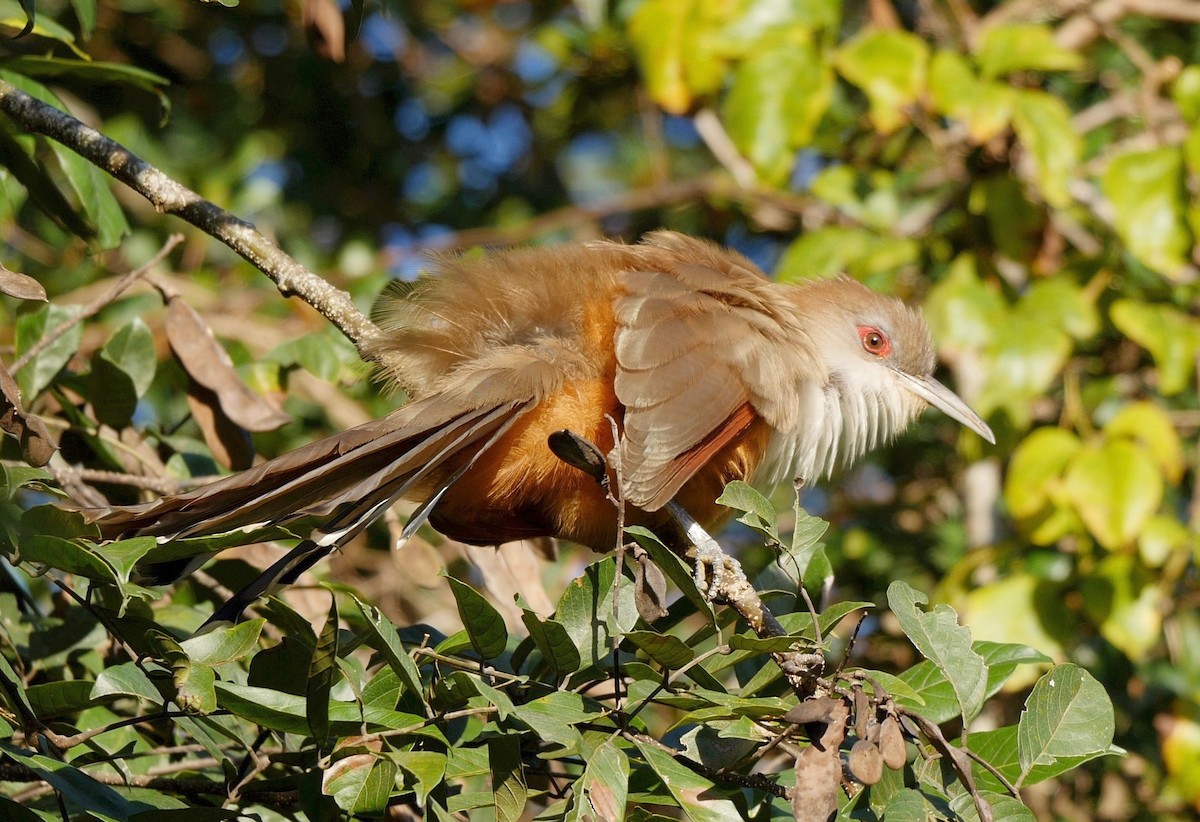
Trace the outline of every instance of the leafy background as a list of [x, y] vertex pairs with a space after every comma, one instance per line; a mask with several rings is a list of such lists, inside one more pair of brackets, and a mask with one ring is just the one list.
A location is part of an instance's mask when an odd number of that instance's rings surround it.
[[[693, 1], [352, 3], [343, 14], [328, 0], [230, 4], [0, 0], [0, 78], [57, 102], [188, 186], [273, 235], [285, 250], [350, 293], [365, 311], [388, 279], [414, 277], [429, 249], [626, 236], [665, 225], [735, 246], [783, 281], [845, 272], [924, 306], [950, 380], [998, 432], [994, 448], [934, 416], [837, 483], [805, 493], [804, 508], [832, 522], [824, 550], [836, 577], [833, 600], [883, 602], [889, 581], [900, 579], [957, 609], [977, 640], [1021, 643], [1092, 672], [1116, 705], [1116, 743], [1129, 751], [1026, 790], [1025, 799], [1043, 818], [1191, 818], [1200, 806], [1200, 619], [1198, 608], [1200, 290], [1194, 236], [1200, 225], [1200, 21], [1193, 3], [1086, 2]], [[68, 463], [156, 476], [163, 488], [284, 450], [393, 407], [398, 399], [376, 391], [346, 342], [309, 308], [280, 298], [267, 281], [202, 232], [189, 230], [163, 266], [15, 371], [25, 407], [44, 418]], [[2, 263], [42, 283], [51, 302], [5, 298], [5, 362], [19, 361], [45, 334], [154, 254], [180, 226], [63, 148], [29, 136], [0, 119]], [[569, 551], [550, 565], [528, 550], [469, 551], [427, 535], [394, 560], [383, 526], [330, 564], [329, 578], [351, 585], [397, 623], [455, 632], [460, 614], [441, 567], [486, 589], [512, 626], [521, 624], [512, 590], [545, 615], [590, 558]], [[167, 338], [182, 320], [163, 305], [172, 293], [196, 310], [230, 355], [242, 380], [293, 420], [249, 423], [202, 394]], [[33, 676], [84, 680], [106, 667], [94, 628], [62, 622], [35, 632]], [[916, 660], [893, 618], [868, 619], [854, 664], [900, 670]], [[32, 642], [12, 585], [54, 600], [44, 583], [9, 575], [0, 613], [11, 646]], [[1030, 666], [983, 716], [996, 726], [1012, 725], [1038, 670]], [[312, 589], [289, 600], [301, 612], [326, 617], [328, 593]], [[113, 501], [134, 501], [138, 490], [87, 474]], [[756, 562], [754, 534], [737, 526], [726, 536]], [[4, 503], [10, 541], [27, 497]], [[184, 587], [167, 606], [185, 608], [203, 594]], [[19, 453], [4, 441], [9, 490]]]

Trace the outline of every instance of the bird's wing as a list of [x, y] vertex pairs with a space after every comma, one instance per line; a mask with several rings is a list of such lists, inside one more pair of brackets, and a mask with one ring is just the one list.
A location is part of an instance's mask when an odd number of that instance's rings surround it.
[[783, 399], [789, 382], [813, 375], [818, 367], [797, 343], [798, 333], [786, 303], [771, 292], [783, 288], [768, 281], [743, 258], [719, 252], [707, 244], [693, 247], [680, 235], [667, 235], [659, 240], [677, 255], [655, 260], [657, 270], [635, 271], [624, 276], [624, 294], [615, 301], [616, 396], [625, 407], [623, 464], [626, 498], [646, 511], [659, 509], [713, 456], [760, 418], [777, 428], [790, 426], [795, 413]]

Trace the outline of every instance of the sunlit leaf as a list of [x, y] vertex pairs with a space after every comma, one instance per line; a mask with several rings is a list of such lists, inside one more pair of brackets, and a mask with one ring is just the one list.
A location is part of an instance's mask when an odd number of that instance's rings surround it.
[[1032, 159], [1037, 189], [1048, 204], [1056, 208], [1064, 208], [1072, 201], [1067, 187], [1081, 154], [1081, 140], [1071, 123], [1070, 111], [1062, 100], [1044, 92], [1026, 89], [1016, 91], [1013, 125], [1020, 140]]
[[929, 86], [934, 109], [945, 116], [963, 122], [972, 141], [978, 144], [984, 143], [1001, 134], [1007, 129], [1011, 121], [1015, 99], [1014, 90], [1009, 86], [976, 77], [966, 59], [955, 51], [938, 50], [930, 62]]
[[1121, 332], [1150, 352], [1159, 370], [1159, 390], [1165, 395], [1178, 394], [1189, 385], [1195, 374], [1195, 359], [1200, 350], [1200, 321], [1168, 305], [1154, 304], [1132, 299], [1121, 299], [1113, 303], [1110, 313], [1113, 322]]
[[835, 62], [839, 72], [850, 82], [862, 89], [869, 101], [872, 122], [879, 131], [886, 134], [895, 130], [909, 120], [904, 109], [915, 102], [924, 91], [929, 50], [928, 45], [916, 36], [900, 29], [867, 31], [843, 45], [837, 54]]
[[1078, 52], [1058, 46], [1054, 38], [1054, 32], [1049, 26], [1031, 23], [993, 26], [984, 30], [979, 40], [976, 56], [982, 76], [989, 78], [996, 78], [1015, 71], [1035, 70], [1040, 71], [1073, 70], [1083, 67], [1084, 59]]
[[1134, 662], [1144, 661], [1162, 642], [1162, 630], [1164, 615], [1169, 605], [1155, 575], [1141, 564], [1136, 554], [1120, 553], [1107, 556], [1081, 580], [1080, 590], [1086, 613], [1105, 638]]
[[1114, 550], [1131, 544], [1161, 504], [1163, 492], [1163, 478], [1149, 452], [1139, 445], [1125, 440], [1110, 440], [1098, 446], [1088, 446], [1072, 458], [1065, 477], [1065, 490], [1087, 528], [1104, 547]]
[[1023, 778], [1035, 765], [1051, 764], [1060, 757], [1075, 757], [1107, 751], [1112, 742], [1115, 728], [1113, 706], [1103, 686], [1085, 670], [1074, 664], [1063, 664], [1055, 667], [1041, 678], [1030, 694], [1018, 725], [1018, 749]]
[[1180, 277], [1187, 264], [1193, 241], [1186, 224], [1184, 210], [1187, 195], [1184, 187], [1183, 156], [1177, 148], [1166, 147], [1143, 151], [1132, 151], [1121, 154], [1110, 161], [1100, 180], [1101, 188], [1113, 208], [1117, 233], [1130, 253], [1148, 267], [1167, 277]]

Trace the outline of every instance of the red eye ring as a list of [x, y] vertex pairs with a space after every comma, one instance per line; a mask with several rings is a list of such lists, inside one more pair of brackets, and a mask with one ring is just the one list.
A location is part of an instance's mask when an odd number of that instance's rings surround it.
[[891, 342], [887, 335], [876, 327], [870, 326], [858, 326], [857, 329], [861, 343], [865, 351], [876, 356], [885, 357], [891, 354]]

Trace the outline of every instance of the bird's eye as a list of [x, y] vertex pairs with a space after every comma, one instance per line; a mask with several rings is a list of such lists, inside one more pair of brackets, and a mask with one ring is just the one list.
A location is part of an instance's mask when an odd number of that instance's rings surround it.
[[868, 326], [859, 326], [858, 331], [862, 345], [865, 351], [871, 354], [882, 357], [889, 356], [891, 349], [891, 344], [886, 334], [874, 327]]

